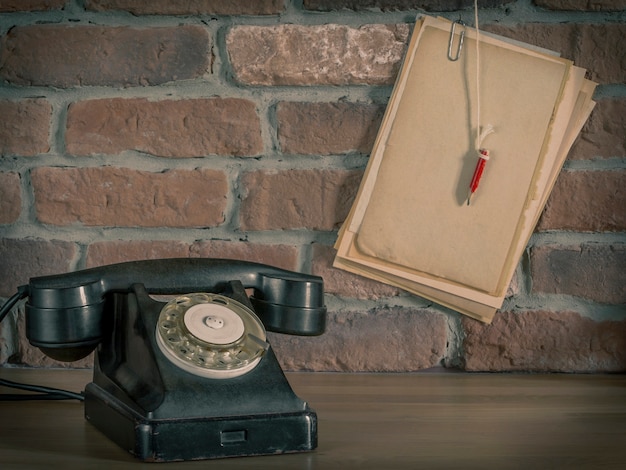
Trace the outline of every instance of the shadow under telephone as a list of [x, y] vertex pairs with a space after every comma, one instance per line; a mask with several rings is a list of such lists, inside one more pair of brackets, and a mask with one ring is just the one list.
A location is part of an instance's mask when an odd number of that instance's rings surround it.
[[[176, 461], [308, 451], [317, 447], [317, 416], [307, 403], [296, 396], [285, 377], [266, 337], [266, 330], [297, 335], [318, 335], [324, 333], [326, 318], [322, 278], [255, 263], [221, 259], [186, 258], [128, 262], [59, 275], [34, 278], [20, 290], [26, 297], [26, 335], [30, 342], [52, 358], [65, 361], [78, 360], [95, 350], [93, 381], [86, 386], [84, 393], [85, 418], [110, 439], [143, 461]], [[156, 301], [155, 295], [177, 295], [168, 302]]]

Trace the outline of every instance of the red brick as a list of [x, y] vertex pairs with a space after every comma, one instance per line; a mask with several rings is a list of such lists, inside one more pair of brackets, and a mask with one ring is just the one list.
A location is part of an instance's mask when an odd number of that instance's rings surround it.
[[68, 0], [0, 0], [0, 12], [36, 11], [57, 10], [62, 9], [66, 4]]
[[549, 372], [626, 372], [626, 321], [595, 321], [573, 312], [526, 311], [517, 313], [511, 312], [497, 313], [492, 323], [488, 325], [466, 318], [462, 320], [465, 337], [463, 344], [466, 370], [498, 372], [514, 371]]
[[299, 249], [294, 245], [289, 245], [281, 244], [271, 245], [255, 243], [218, 240], [196, 241], [191, 248], [191, 257], [219, 258], [234, 259], [264, 264], [298, 272]]
[[[9, 313], [0, 324], [0, 367], [14, 360], [19, 351], [19, 339], [16, 334], [18, 318]], [[22, 306], [18, 304], [18, 307], [13, 311], [17, 311], [17, 315], [23, 314], [23, 310]]]
[[349, 103], [318, 103], [282, 102], [277, 106], [278, 136], [282, 151], [285, 153], [325, 155], [347, 153], [353, 151], [364, 153], [369, 153], [372, 148], [385, 110], [384, 106]]
[[284, 0], [256, 0], [252, 2], [248, 0], [232, 0], [228, 1], [218, 0], [187, 0], [183, 2], [173, 2], [169, 0], [152, 0], [148, 2], [138, 2], [134, 0], [86, 0], [86, 9], [97, 11], [124, 10], [136, 15], [211, 15], [275, 15], [284, 11]]
[[39, 25], [13, 27], [2, 39], [0, 77], [16, 85], [37, 86], [51, 86], [63, 88], [94, 85], [107, 86], [135, 86], [156, 85], [175, 80], [182, 80], [202, 77], [209, 69], [211, 47], [207, 31], [199, 26], [187, 26], [143, 28], [92, 26]]
[[282, 244], [270, 245], [238, 241], [216, 240], [205, 240], [189, 243], [172, 240], [116, 240], [91, 243], [87, 249], [86, 266], [91, 267], [130, 261], [149, 259], [184, 258], [216, 258], [242, 260], [266, 264], [291, 270], [298, 270], [299, 249], [295, 246]]
[[240, 224], [242, 230], [274, 230], [306, 228], [312, 230], [336, 230], [346, 217], [352, 203], [362, 175], [361, 171], [331, 170], [290, 170], [280, 171], [260, 170], [247, 173], [241, 178], [245, 194], [242, 202]]
[[588, 244], [579, 246], [571, 246], [551, 245], [534, 247], [531, 251], [530, 263], [532, 280], [532, 292], [537, 293], [560, 294], [569, 295], [587, 299], [606, 304], [620, 304], [626, 302], [626, 244], [603, 245], [597, 244]]
[[573, 23], [552, 24], [548, 23], [526, 23], [513, 27], [490, 24], [484, 24], [484, 29], [499, 34], [518, 40], [559, 52], [562, 57], [573, 60], [575, 64], [588, 70], [591, 79], [602, 84], [621, 83], [626, 82], [626, 50], [623, 46], [626, 33], [626, 23], [579, 24]]
[[30, 278], [40, 276], [63, 273], [70, 270], [74, 258], [77, 254], [77, 248], [74, 243], [59, 241], [48, 241], [37, 239], [5, 239], [0, 239], [0, 279], [0, 296], [8, 297], [14, 294], [18, 286], [28, 283]]
[[346, 85], [355, 84], [388, 85], [393, 84], [406, 48], [409, 34], [408, 24], [388, 25], [367, 25], [357, 28], [336, 24], [309, 26], [286, 24], [273, 26], [236, 26], [229, 30], [226, 37], [226, 45], [236, 80], [247, 85]]
[[190, 247], [188, 243], [177, 241], [126, 240], [116, 240], [114, 241], [105, 241], [92, 243], [88, 246], [86, 258], [86, 267], [92, 267], [131, 261], [150, 259], [175, 258], [184, 258], [189, 256], [189, 251]]
[[626, 231], [626, 171], [622, 170], [604, 171], [581, 171], [562, 171], [557, 180], [538, 225], [538, 230], [565, 230], [607, 232]]
[[312, 273], [319, 276], [323, 277], [324, 281], [325, 292], [345, 297], [349, 297], [361, 299], [377, 299], [387, 297], [398, 296], [402, 291], [398, 288], [332, 267], [336, 251], [331, 247], [318, 244], [314, 244], [312, 258]]
[[20, 176], [16, 173], [10, 172], [0, 172], [0, 224], [9, 224], [15, 222], [20, 216], [22, 203], [21, 196]]
[[0, 155], [8, 155], [31, 156], [46, 152], [50, 149], [49, 142], [50, 124], [52, 112], [52, 108], [49, 102], [43, 99], [27, 99], [19, 101], [0, 100], [0, 137]]
[[269, 333], [269, 340], [284, 370], [293, 370], [359, 372], [405, 372], [416, 371], [440, 365], [446, 353], [447, 327], [445, 316], [426, 310], [397, 307], [373, 309], [365, 313], [357, 312], [329, 312], [327, 322], [326, 332], [320, 336], [312, 337], [301, 337]]
[[82, 224], [87, 226], [138, 227], [211, 227], [223, 223], [228, 187], [225, 174], [220, 171], [207, 169], [187, 170], [173, 170], [157, 173], [113, 167], [87, 168], [52, 168], [43, 167], [32, 170], [31, 175], [35, 197], [35, 207], [38, 220], [45, 224], [61, 225]]
[[[308, 10], [321, 11], [340, 11], [346, 9], [359, 11], [370, 9], [380, 9], [383, 11], [398, 11], [420, 9], [428, 11], [454, 11], [462, 9], [467, 9], [474, 6], [474, 0], [343, 0], [339, 1], [333, 0], [303, 0], [303, 7]], [[513, 2], [517, 0], [478, 0], [478, 4], [479, 8], [493, 8]]]
[[626, 0], [533, 0], [534, 4], [542, 8], [553, 10], [586, 11], [621, 11], [626, 9]]
[[575, 160], [620, 157], [626, 157], [626, 98], [603, 98], [597, 99], [597, 103], [591, 115], [583, 128], [579, 137], [573, 147], [568, 158]]
[[259, 154], [263, 149], [259, 119], [254, 105], [251, 101], [233, 98], [224, 98], [149, 101], [145, 99], [121, 99], [115, 98], [84, 101], [72, 104], [68, 111], [66, 139], [68, 152], [74, 155], [117, 154], [127, 150], [134, 150], [164, 157], [196, 157], [214, 154], [243, 156]]

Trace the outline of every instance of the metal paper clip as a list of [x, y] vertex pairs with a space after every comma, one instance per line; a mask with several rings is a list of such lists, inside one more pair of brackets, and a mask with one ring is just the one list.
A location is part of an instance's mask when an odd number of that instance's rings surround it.
[[[460, 19], [452, 23], [451, 28], [448, 47], [448, 59], [451, 61], [456, 61], [459, 59], [463, 44], [465, 33], [465, 23]], [[453, 58], [452, 51], [454, 40], [455, 29], [457, 24], [463, 26], [463, 31], [461, 31], [459, 39], [458, 47], [456, 51], [456, 54]]]

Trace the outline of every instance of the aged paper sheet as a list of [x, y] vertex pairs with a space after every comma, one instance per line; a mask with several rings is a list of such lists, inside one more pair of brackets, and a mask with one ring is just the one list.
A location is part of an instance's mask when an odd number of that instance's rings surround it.
[[508, 285], [570, 147], [593, 106], [591, 96], [595, 85], [584, 79], [584, 71], [567, 60], [491, 36], [481, 37], [480, 84], [481, 123], [492, 125], [496, 131], [484, 141], [492, 156], [471, 206], [466, 203], [469, 184], [477, 158], [474, 142], [476, 137], [474, 111], [477, 104], [476, 87], [475, 35], [468, 28], [464, 42], [462, 59], [453, 63], [446, 55], [451, 26], [448, 21], [426, 17], [417, 24], [352, 211], [339, 233], [335, 266], [393, 284], [485, 321], [501, 305]]

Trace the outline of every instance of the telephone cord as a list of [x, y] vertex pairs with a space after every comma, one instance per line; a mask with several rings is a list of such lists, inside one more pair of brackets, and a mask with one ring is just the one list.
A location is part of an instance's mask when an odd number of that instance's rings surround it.
[[0, 379], [0, 386], [7, 387], [34, 392], [38, 394], [0, 394], [0, 401], [15, 401], [38, 400], [64, 400], [75, 399], [80, 401], [84, 401], [84, 396], [80, 393], [73, 392], [54, 388], [21, 383], [11, 381], [4, 379]]

